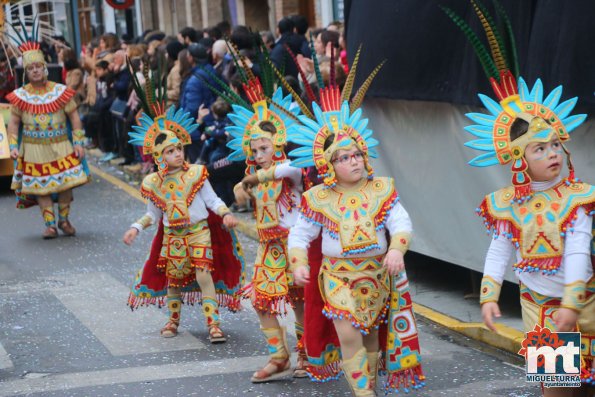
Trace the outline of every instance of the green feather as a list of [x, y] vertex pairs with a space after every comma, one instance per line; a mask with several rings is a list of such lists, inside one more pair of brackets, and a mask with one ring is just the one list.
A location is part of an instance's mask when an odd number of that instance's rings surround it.
[[507, 51], [508, 56], [509, 54], [508, 63], [514, 76], [518, 78], [520, 69], [519, 68], [518, 57], [516, 47], [516, 43], [510, 20], [503, 7], [498, 0], [492, 0], [493, 3], [496, 9], [497, 14], [504, 24], [505, 28], [507, 34], [505, 40]]
[[324, 88], [324, 84], [320, 70], [319, 65], [319, 63], [316, 55], [312, 33], [310, 31], [310, 46], [312, 57], [315, 72], [318, 86], [319, 90]]
[[[216, 88], [200, 75], [194, 75], [199, 78], [214, 92], [220, 96], [229, 103], [237, 104], [246, 108], [250, 109], [251, 105], [249, 104], [237, 94], [223, 81], [215, 74], [203, 67], [200, 68], [207, 73], [222, 89]], [[231, 100], [225, 99], [230, 98]]]
[[471, 44], [476, 54], [477, 55], [487, 77], [499, 80], [499, 75], [498, 70], [490, 54], [486, 48], [481, 42], [475, 33], [465, 21], [450, 9], [441, 5], [440, 7], [447, 15], [463, 32]]
[[153, 117], [151, 108], [147, 102], [145, 94], [142, 86], [139, 81], [135, 71], [131, 63], [129, 58], [127, 56], [126, 60], [130, 74], [131, 74], [132, 80], [133, 89], [134, 89], [140, 102], [144, 112], [150, 116]]

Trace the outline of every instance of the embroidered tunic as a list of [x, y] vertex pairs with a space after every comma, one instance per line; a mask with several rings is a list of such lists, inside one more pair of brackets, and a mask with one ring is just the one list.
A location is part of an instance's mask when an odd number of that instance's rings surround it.
[[75, 110], [77, 106], [73, 97], [75, 92], [63, 85], [52, 82], [48, 82], [43, 90], [36, 90], [29, 84], [15, 90], [6, 97], [12, 105], [12, 113], [21, 118], [22, 128], [19, 134], [19, 155], [12, 181], [11, 187], [17, 194], [46, 195], [67, 190], [88, 182], [89, 178], [81, 162], [74, 154], [71, 134], [67, 122], [67, 114]]

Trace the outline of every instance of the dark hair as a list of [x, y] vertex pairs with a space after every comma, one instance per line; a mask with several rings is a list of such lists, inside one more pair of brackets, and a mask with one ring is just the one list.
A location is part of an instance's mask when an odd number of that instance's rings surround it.
[[288, 33], [292, 33], [295, 26], [293, 20], [288, 17], [284, 17], [279, 21], [277, 26], [280, 34]]
[[247, 49], [252, 49], [255, 45], [256, 41], [253, 33], [245, 26], [239, 25], [234, 27], [231, 34], [230, 41], [237, 46], [238, 50]]
[[72, 49], [68, 48], [64, 48], [63, 50], [62, 48], [62, 59], [64, 63], [64, 68], [68, 71], [75, 69], [80, 69], [80, 66], [75, 53]]
[[320, 33], [321, 37], [321, 40], [324, 47], [326, 47], [327, 43], [330, 42], [332, 43], [333, 47], [337, 48], [339, 47], [339, 43], [340, 35], [339, 33], [335, 31], [324, 30]]
[[269, 121], [261, 121], [259, 124], [260, 129], [262, 129], [262, 130], [273, 134], [277, 132], [277, 131], [273, 123]]
[[529, 123], [526, 121], [520, 118], [516, 118], [512, 124], [510, 128], [510, 140], [513, 141], [519, 137], [523, 135], [528, 131]]
[[184, 81], [191, 75], [193, 67], [192, 66], [188, 58], [189, 53], [187, 49], [183, 49], [183, 50], [179, 52], [178, 57], [180, 68], [180, 76], [182, 81]]
[[211, 105], [211, 109], [214, 114], [220, 118], [224, 118], [232, 110], [230, 104], [223, 100], [219, 98]]
[[326, 151], [332, 144], [335, 138], [335, 134], [330, 134], [325, 141], [323, 146], [323, 150]]
[[308, 21], [305, 16], [301, 15], [292, 15], [290, 17], [294, 24], [296, 31], [299, 35], [304, 35], [307, 31], [309, 26]]
[[196, 30], [194, 28], [190, 27], [184, 27], [179, 33], [184, 39], [188, 38], [192, 42], [197, 42], [198, 40], [198, 34]]
[[212, 27], [205, 29], [205, 31], [208, 35], [211, 38], [216, 41], [217, 40], [221, 39], [223, 36], [223, 34], [221, 30], [216, 26], [214, 27]]
[[98, 61], [95, 65], [96, 68], [107, 69], [108, 69], [109, 65], [109, 62], [105, 60], [100, 60], [102, 61]]
[[167, 138], [167, 135], [164, 133], [160, 133], [155, 139], [155, 145], [159, 145], [164, 142]]
[[174, 61], [178, 59], [178, 54], [184, 49], [184, 45], [177, 41], [173, 41], [169, 43], [168, 43], [166, 47], [167, 54], [170, 59], [174, 60]]
[[229, 34], [231, 27], [230, 23], [228, 21], [224, 20], [215, 25], [216, 29], [217, 28], [221, 31], [222, 35], [226, 35]]
[[[286, 77], [285, 75], [285, 80], [288, 84], [298, 96], [301, 96], [302, 92], [298, 79], [291, 75], [287, 75]], [[282, 90], [284, 95], [288, 95], [290, 94], [288, 90], [283, 86], [282, 85]]]

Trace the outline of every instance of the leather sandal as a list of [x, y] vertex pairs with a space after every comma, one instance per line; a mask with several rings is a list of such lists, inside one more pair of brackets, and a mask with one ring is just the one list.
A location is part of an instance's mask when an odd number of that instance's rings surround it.
[[304, 378], [308, 377], [308, 374], [306, 370], [307, 358], [306, 354], [302, 352], [299, 352], [298, 355], [296, 367], [294, 368], [293, 375], [294, 378]]
[[178, 332], [178, 325], [172, 321], [168, 321], [164, 327], [162, 328], [160, 332], [161, 336], [165, 338], [169, 338], [177, 336]]
[[58, 237], [58, 232], [56, 228], [57, 227], [51, 226], [46, 228], [42, 235], [43, 239], [53, 239], [57, 237]]
[[212, 344], [222, 343], [226, 342], [226, 337], [223, 332], [219, 327], [214, 325], [209, 328], [209, 339]]
[[68, 220], [63, 220], [65, 221], [60, 221], [58, 224], [59, 229], [62, 231], [65, 236], [74, 236], [76, 232], [76, 230]]
[[287, 358], [282, 361], [276, 361], [275, 359], [271, 359], [263, 368], [255, 372], [252, 377], [251, 380], [252, 383], [261, 383], [270, 381], [284, 377], [291, 374], [291, 366], [289, 358]]

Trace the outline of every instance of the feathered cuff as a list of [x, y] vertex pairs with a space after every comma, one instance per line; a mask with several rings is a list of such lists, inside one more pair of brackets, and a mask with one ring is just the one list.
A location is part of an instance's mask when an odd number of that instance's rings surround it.
[[498, 302], [501, 290], [501, 284], [491, 277], [486, 275], [482, 279], [480, 291], [480, 305], [484, 303], [491, 302]]
[[145, 229], [152, 225], [152, 221], [153, 222], [151, 217], [147, 215], [145, 215], [130, 226], [133, 228], [135, 228], [140, 231]]
[[11, 151], [18, 148], [18, 143], [17, 139], [11, 136], [9, 138], [9, 148]]
[[85, 131], [82, 129], [75, 129], [72, 131], [73, 141], [73, 145], [78, 145], [83, 146], [85, 143], [85, 139], [86, 139], [85, 135]]
[[291, 272], [294, 272], [297, 268], [301, 266], [306, 266], [309, 270], [308, 259], [308, 254], [306, 249], [300, 248], [291, 248], [289, 251], [289, 268]]
[[219, 216], [223, 217], [228, 214], [231, 214], [231, 210], [227, 207], [228, 206], [222, 205], [216, 211]]
[[260, 183], [269, 182], [275, 180], [275, 171], [276, 167], [277, 166], [273, 165], [266, 170], [262, 169], [258, 170], [256, 174], [258, 179], [259, 184]]
[[579, 280], [569, 284], [566, 284], [564, 288], [564, 292], [561, 304], [561, 307], [567, 308], [575, 311], [580, 312], [583, 308], [585, 303], [586, 297], [586, 281]]
[[411, 233], [401, 232], [391, 236], [391, 242], [388, 248], [389, 250], [394, 249], [399, 251], [404, 254], [406, 253], [409, 248], [410, 243], [411, 239]]

